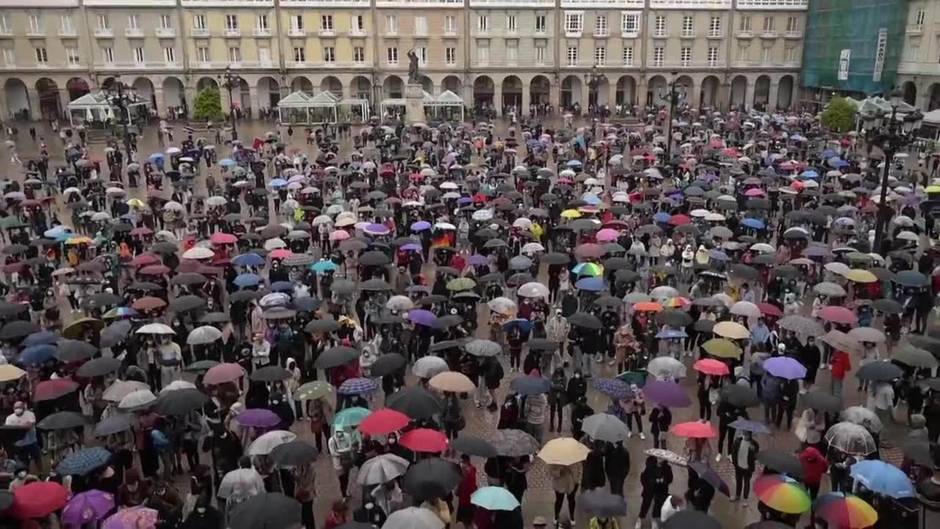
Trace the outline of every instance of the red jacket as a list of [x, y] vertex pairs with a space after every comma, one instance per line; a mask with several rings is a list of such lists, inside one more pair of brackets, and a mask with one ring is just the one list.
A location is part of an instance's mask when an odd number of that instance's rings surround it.
[[838, 379], [844, 379], [846, 375], [851, 369], [851, 364], [849, 356], [844, 351], [836, 350], [832, 353], [831, 360], [832, 377]]
[[828, 469], [828, 463], [825, 457], [815, 447], [809, 446], [799, 454], [799, 458], [805, 474], [804, 483], [808, 485], [818, 485], [821, 481], [822, 477]]
[[477, 471], [475, 467], [471, 466], [468, 468], [462, 468], [463, 477], [457, 488], [457, 494], [459, 501], [459, 505], [467, 506], [471, 505], [471, 496], [478, 489], [477, 478]]

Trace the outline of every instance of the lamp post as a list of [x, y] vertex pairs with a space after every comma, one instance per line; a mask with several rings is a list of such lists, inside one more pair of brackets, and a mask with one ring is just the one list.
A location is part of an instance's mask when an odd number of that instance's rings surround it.
[[664, 96], [664, 99], [668, 100], [669, 104], [669, 108], [667, 132], [666, 160], [668, 164], [671, 159], [672, 144], [673, 142], [672, 134], [673, 122], [676, 106], [679, 96], [678, 92], [676, 90], [678, 78], [677, 77], [678, 72], [674, 71], [671, 74], [670, 88], [669, 93]]
[[902, 100], [902, 94], [897, 89], [890, 93], [889, 98], [891, 109], [891, 113], [875, 110], [864, 113], [861, 117], [869, 152], [871, 148], [877, 146], [884, 152], [883, 170], [881, 180], [880, 197], [877, 216], [873, 251], [883, 255], [882, 250], [885, 227], [889, 219], [890, 209], [886, 205], [890, 168], [894, 157], [899, 150], [912, 143], [916, 137], [916, 132], [920, 127], [924, 116], [917, 110], [901, 118], [896, 114]]
[[117, 108], [120, 113], [120, 121], [123, 128], [123, 142], [127, 159], [126, 163], [129, 164], [133, 161], [129, 129], [130, 116], [128, 104], [136, 99], [129, 92], [129, 87], [123, 83], [119, 76], [116, 75], [107, 94], [107, 98], [111, 106]]
[[241, 81], [238, 75], [233, 73], [229, 65], [225, 70], [224, 74], [220, 75], [218, 79], [222, 87], [223, 87], [227, 90], [229, 98], [229, 109], [232, 131], [232, 140], [237, 140], [238, 138], [236, 125], [235, 108], [233, 97], [233, 89], [241, 86]]

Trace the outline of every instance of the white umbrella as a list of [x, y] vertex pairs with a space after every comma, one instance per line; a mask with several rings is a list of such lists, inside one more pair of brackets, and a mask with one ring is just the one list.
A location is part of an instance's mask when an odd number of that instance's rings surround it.
[[148, 406], [156, 401], [156, 396], [148, 389], [139, 389], [129, 393], [120, 400], [118, 407], [119, 409], [128, 411], [131, 410], [141, 409]]
[[408, 507], [394, 512], [387, 518], [381, 529], [444, 529], [444, 524], [438, 516], [429, 509], [417, 507]]
[[547, 286], [541, 283], [535, 282], [530, 282], [522, 285], [517, 291], [517, 295], [523, 297], [535, 298], [539, 297], [548, 298], [549, 294], [549, 291]]
[[201, 259], [208, 259], [214, 257], [215, 253], [211, 249], [203, 247], [197, 246], [188, 250], [182, 254], [182, 258], [187, 259], [192, 259], [196, 260]]
[[213, 196], [206, 199], [206, 205], [211, 206], [221, 206], [227, 204], [227, 199], [221, 196]]
[[652, 359], [647, 365], [647, 372], [658, 379], [683, 378], [686, 376], [686, 366], [681, 362], [670, 356], [664, 356]]
[[407, 311], [414, 307], [414, 304], [412, 300], [406, 296], [400, 295], [394, 295], [386, 303], [386, 308], [390, 310], [394, 310], [402, 312]]
[[850, 269], [846, 264], [839, 262], [831, 262], [824, 265], [824, 269], [838, 275], [844, 275], [848, 273]]
[[198, 389], [195, 384], [187, 381], [181, 380], [175, 380], [161, 389], [159, 393], [162, 394], [169, 392], [186, 389]]
[[413, 366], [412, 372], [416, 377], [428, 379], [437, 374], [443, 372], [448, 371], [449, 367], [446, 361], [442, 357], [428, 355], [418, 359]]
[[159, 323], [151, 323], [143, 326], [139, 328], [136, 332], [136, 334], [170, 335], [175, 334], [175, 331], [167, 325]]
[[260, 494], [265, 492], [265, 487], [263, 479], [257, 471], [253, 468], [244, 468], [231, 471], [225, 475], [220, 483], [217, 495], [222, 498], [227, 499], [231, 497], [246, 498]]
[[108, 212], [96, 212], [92, 214], [91, 220], [97, 222], [110, 220], [112, 218]]
[[137, 381], [116, 380], [105, 390], [102, 396], [102, 399], [110, 402], [120, 402], [124, 397], [133, 392], [139, 390], [149, 390], [149, 386], [145, 383]]
[[732, 306], [730, 310], [731, 314], [733, 314], [741, 316], [757, 318], [761, 316], [761, 311], [755, 304], [747, 301], [739, 301]]
[[248, 455], [269, 455], [273, 449], [281, 445], [292, 441], [296, 439], [297, 435], [292, 432], [281, 430], [273, 430], [262, 435], [253, 441], [248, 448]]
[[180, 212], [185, 210], [185, 207], [181, 203], [174, 201], [169, 201], [164, 205], [163, 209], [169, 211], [178, 211]]
[[480, 210], [474, 211], [472, 215], [472, 219], [478, 221], [490, 221], [493, 217], [493, 210], [489, 209], [482, 209]]
[[516, 313], [518, 307], [514, 301], [505, 297], [498, 297], [491, 300], [487, 304], [492, 311], [507, 315], [511, 315]]
[[187, 344], [192, 345], [203, 345], [212, 343], [222, 338], [222, 332], [213, 326], [205, 325], [193, 329], [189, 334], [187, 338]]
[[362, 464], [358, 473], [357, 482], [362, 485], [377, 485], [386, 483], [405, 474], [409, 465], [408, 461], [401, 457], [393, 454], [382, 454], [367, 460]]
[[265, 240], [264, 247], [265, 250], [269, 251], [281, 248], [286, 248], [287, 246], [286, 242], [279, 238], [274, 238], [266, 241]]
[[543, 245], [539, 243], [535, 242], [525, 243], [521, 249], [521, 253], [530, 254], [538, 252], [542, 252], [546, 250]]

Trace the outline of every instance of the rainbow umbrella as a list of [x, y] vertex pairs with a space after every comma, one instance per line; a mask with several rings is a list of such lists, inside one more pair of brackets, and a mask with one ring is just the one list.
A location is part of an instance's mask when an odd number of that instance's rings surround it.
[[874, 508], [864, 500], [856, 496], [839, 492], [831, 492], [819, 497], [814, 504], [814, 515], [825, 520], [831, 526], [847, 529], [865, 528], [873, 526], [878, 520], [878, 515]]
[[585, 262], [577, 264], [572, 270], [572, 272], [577, 275], [582, 276], [599, 277], [603, 275], [603, 266], [590, 262]]
[[668, 298], [663, 304], [664, 307], [673, 308], [678, 308], [683, 309], [688, 307], [693, 303], [687, 298], [679, 296], [676, 297]]
[[759, 500], [767, 506], [777, 511], [788, 514], [801, 514], [811, 509], [811, 500], [806, 489], [796, 481], [787, 476], [779, 474], [768, 474], [756, 480], [753, 489]]

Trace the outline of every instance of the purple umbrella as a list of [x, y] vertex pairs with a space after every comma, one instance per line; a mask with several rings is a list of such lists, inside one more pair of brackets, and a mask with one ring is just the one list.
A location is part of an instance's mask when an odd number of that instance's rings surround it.
[[369, 234], [376, 235], [384, 235], [389, 233], [390, 229], [385, 225], [376, 223], [373, 223], [366, 226], [363, 231]]
[[400, 247], [401, 250], [406, 251], [420, 251], [422, 248], [420, 244], [414, 243], [409, 243]]
[[643, 390], [646, 397], [662, 406], [669, 408], [681, 408], [690, 406], [692, 402], [686, 391], [680, 386], [674, 382], [669, 381], [651, 380], [646, 383]]
[[470, 256], [468, 261], [470, 265], [475, 266], [484, 266], [488, 264], [488, 260], [485, 256], [478, 254], [474, 254]]
[[630, 387], [627, 383], [621, 380], [612, 378], [600, 378], [593, 381], [593, 387], [600, 392], [614, 399], [624, 399], [630, 397], [632, 394]]
[[415, 324], [431, 327], [437, 319], [437, 316], [433, 313], [427, 310], [421, 309], [414, 309], [408, 312], [408, 319]]
[[114, 509], [115, 505], [115, 499], [112, 494], [99, 490], [93, 489], [88, 491], [77, 494], [71, 498], [62, 511], [62, 520], [66, 525], [73, 526], [81, 526], [92, 522], [96, 522], [105, 518], [108, 513]]
[[762, 365], [764, 371], [772, 375], [789, 380], [800, 379], [805, 378], [807, 371], [803, 365], [792, 357], [780, 356], [765, 359]]
[[411, 225], [411, 231], [423, 231], [431, 228], [430, 222], [426, 221], [417, 221]]
[[275, 426], [281, 422], [281, 419], [273, 412], [267, 409], [246, 409], [237, 416], [236, 420], [240, 425], [245, 427], [268, 428]]
[[369, 393], [375, 391], [378, 387], [378, 385], [374, 379], [360, 377], [348, 379], [341, 384], [337, 391], [338, 394], [345, 395], [356, 395]]

